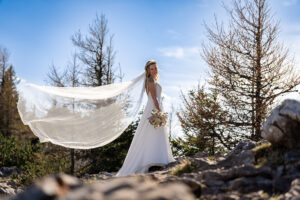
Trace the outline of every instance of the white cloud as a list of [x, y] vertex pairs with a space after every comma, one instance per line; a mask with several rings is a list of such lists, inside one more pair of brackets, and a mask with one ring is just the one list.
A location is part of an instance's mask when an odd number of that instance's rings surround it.
[[196, 4], [197, 7], [202, 8], [207, 8], [208, 7], [210, 2], [208, 1], [210, 0], [198, 0]]
[[290, 6], [294, 5], [298, 3], [298, 0], [285, 0], [282, 2], [284, 6]]
[[184, 57], [184, 53], [183, 48], [177, 47], [173, 48], [159, 48], [158, 51], [160, 51], [163, 55], [164, 56], [169, 57], [182, 58]]
[[174, 47], [158, 48], [158, 50], [163, 56], [176, 58], [179, 59], [190, 57], [197, 56], [199, 57], [200, 53], [200, 48], [198, 47], [176, 47], [176, 46]]
[[182, 35], [178, 32], [174, 30], [170, 29], [169, 30], [168, 28], [167, 33], [172, 39], [181, 39], [182, 37]]

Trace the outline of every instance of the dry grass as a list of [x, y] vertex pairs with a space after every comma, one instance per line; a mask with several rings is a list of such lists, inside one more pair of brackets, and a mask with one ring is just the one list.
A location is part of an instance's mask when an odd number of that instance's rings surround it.
[[288, 149], [287, 149], [283, 147], [274, 147], [268, 142], [269, 143], [264, 143], [252, 149], [253, 152], [255, 152], [256, 167], [279, 165], [280, 165], [284, 163], [284, 157]]
[[185, 159], [187, 160], [182, 161], [179, 165], [177, 165], [170, 170], [170, 173], [171, 175], [180, 176], [185, 173], [189, 173], [196, 169], [196, 166], [192, 163], [190, 162], [192, 161]]

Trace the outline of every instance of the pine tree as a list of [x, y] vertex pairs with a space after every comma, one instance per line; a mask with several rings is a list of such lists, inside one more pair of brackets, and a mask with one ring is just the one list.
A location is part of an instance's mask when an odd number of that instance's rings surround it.
[[190, 90], [187, 95], [182, 95], [183, 105], [177, 115], [184, 133], [183, 138], [176, 138], [172, 140], [172, 145], [175, 150], [175, 154], [180, 155], [190, 156], [200, 151], [202, 152], [206, 152], [210, 155], [214, 155], [217, 153], [222, 153], [231, 149], [237, 142], [238, 137], [236, 135], [232, 135], [231, 132], [226, 130], [226, 121], [227, 111], [224, 110], [219, 103], [218, 95], [215, 91], [206, 92], [203, 86], [198, 85], [197, 89]]
[[0, 132], [1, 132], [5, 135], [9, 135], [17, 132], [16, 127], [18, 113], [17, 108], [17, 103], [18, 97], [15, 86], [15, 80], [14, 71], [11, 65], [4, 73], [4, 74], [1, 81], [0, 104], [1, 115], [0, 120]]
[[6, 136], [10, 135], [14, 135], [20, 137], [22, 136], [20, 134], [28, 133], [30, 131], [25, 127], [21, 121], [17, 108], [18, 94], [16, 88], [16, 84], [18, 84], [13, 67], [13, 66], [8, 64], [9, 54], [7, 49], [0, 47], [0, 72], [1, 70], [0, 77], [0, 132]]

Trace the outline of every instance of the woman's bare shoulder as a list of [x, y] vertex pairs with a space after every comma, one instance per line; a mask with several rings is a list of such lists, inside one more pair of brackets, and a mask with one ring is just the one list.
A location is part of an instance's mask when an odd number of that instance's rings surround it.
[[154, 79], [151, 77], [149, 77], [147, 81], [149, 83], [155, 83]]

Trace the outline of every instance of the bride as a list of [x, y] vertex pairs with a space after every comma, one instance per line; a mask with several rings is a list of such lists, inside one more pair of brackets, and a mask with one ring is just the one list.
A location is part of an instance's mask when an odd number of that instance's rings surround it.
[[155, 128], [149, 123], [148, 119], [151, 115], [152, 109], [156, 108], [162, 110], [161, 95], [161, 87], [158, 82], [158, 74], [157, 63], [151, 59], [146, 64], [144, 72], [131, 81], [95, 87], [64, 87], [42, 86], [27, 83], [23, 80], [18, 86], [19, 99], [17, 104], [20, 117], [24, 124], [29, 126], [32, 131], [40, 140], [40, 142], [49, 142], [69, 148], [80, 149], [88, 149], [95, 148], [106, 145], [120, 136], [134, 119], [138, 112], [142, 101], [145, 89], [148, 96], [148, 101], [135, 134], [129, 150], [123, 165], [117, 174], [119, 176], [135, 173], [143, 173], [148, 171], [149, 167], [164, 165], [170, 162], [175, 161], [172, 155], [168, 138], [166, 127], [161, 127]]
[[148, 100], [131, 144], [129, 150], [122, 167], [118, 172], [116, 176], [122, 176], [135, 173], [144, 173], [148, 171], [151, 166], [160, 166], [165, 165], [171, 162], [175, 161], [171, 151], [166, 127], [160, 127], [156, 128], [149, 123], [148, 119], [151, 115], [151, 111], [155, 108], [161, 110], [163, 110], [161, 99], [162, 88], [158, 82], [158, 69], [156, 61], [151, 60], [146, 63], [145, 68], [145, 87], [148, 98]]

